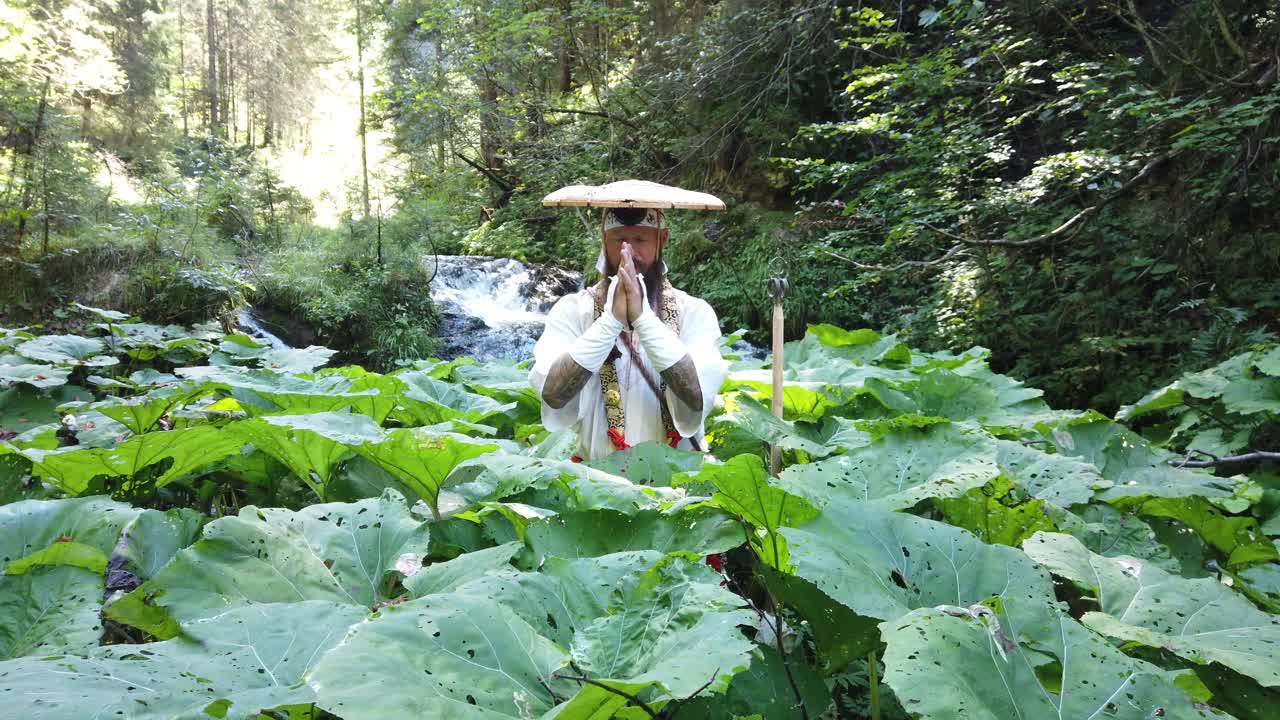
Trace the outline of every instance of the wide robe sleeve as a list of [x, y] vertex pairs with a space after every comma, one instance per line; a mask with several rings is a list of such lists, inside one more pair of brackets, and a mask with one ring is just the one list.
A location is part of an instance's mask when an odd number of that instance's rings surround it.
[[583, 332], [578, 294], [572, 294], [561, 298], [549, 312], [543, 333], [534, 347], [534, 363], [529, 376], [529, 381], [541, 401], [542, 424], [551, 432], [571, 429], [578, 421], [582, 392], [577, 393], [563, 408], [555, 409], [548, 405], [543, 398], [543, 388], [552, 367], [559, 358], [568, 352], [573, 343]]
[[683, 437], [697, 437], [700, 444], [704, 429], [704, 419], [711, 411], [720, 388], [728, 372], [728, 365], [719, 352], [720, 329], [715, 312], [704, 300], [690, 296], [688, 304], [681, 311], [681, 326], [680, 339], [695, 365], [703, 399], [702, 411], [695, 411], [678, 398], [670, 388], [665, 389], [666, 397], [676, 431]]

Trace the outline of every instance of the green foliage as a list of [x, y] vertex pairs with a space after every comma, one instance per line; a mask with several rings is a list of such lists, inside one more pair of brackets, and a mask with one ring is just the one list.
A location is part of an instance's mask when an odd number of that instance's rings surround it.
[[[141, 683], [151, 717], [213, 709], [231, 718], [313, 704], [345, 719], [393, 714], [628, 718], [646, 710], [676, 717], [732, 717], [760, 709], [785, 719], [867, 706], [861, 664], [883, 660], [882, 705], [927, 717], [1116, 713], [1131, 706], [1166, 717], [1214, 717], [1275, 685], [1276, 569], [1272, 460], [1242, 467], [1251, 475], [1227, 477], [1179, 465], [1180, 457], [1095, 412], [1053, 411], [1029, 387], [990, 370], [983, 351], [925, 353], [876, 332], [823, 325], [786, 347], [789, 419], [766, 420], [760, 361], [740, 363], [725, 385], [712, 439], [724, 463], [646, 445], [590, 466], [564, 461], [557, 437], [532, 445], [540, 416], [518, 367], [455, 362], [381, 375], [352, 367], [329, 368], [323, 347], [275, 353], [242, 335], [132, 323], [123, 314], [82, 306], [98, 322], [87, 336], [0, 332], [0, 367], [48, 366], [43, 379], [7, 370], [23, 403], [0, 411], [6, 500], [30, 491], [31, 476], [61, 498], [0, 504], [0, 686], [33, 718], [123, 708], [137, 699], [111, 678]], [[1189, 412], [1180, 402], [1208, 387], [1239, 416], [1268, 402], [1275, 352], [1265, 348], [1152, 394], [1132, 413]], [[786, 466], [777, 479], [766, 474], [752, 435], [781, 442]], [[103, 619], [127, 644], [99, 646]], [[703, 563], [703, 554], [721, 554], [722, 572]]]

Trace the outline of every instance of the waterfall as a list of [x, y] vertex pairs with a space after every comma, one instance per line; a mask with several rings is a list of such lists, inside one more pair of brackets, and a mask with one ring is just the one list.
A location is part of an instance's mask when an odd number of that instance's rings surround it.
[[236, 310], [236, 319], [240, 329], [243, 333], [260, 342], [268, 345], [274, 350], [285, 350], [290, 349], [290, 345], [268, 330], [263, 326], [261, 318], [257, 315], [257, 311], [247, 306], [242, 306]]
[[581, 288], [581, 274], [552, 266], [523, 263], [513, 259], [476, 256], [437, 256], [431, 295], [440, 315], [439, 333], [441, 344], [438, 354], [443, 360], [466, 356], [482, 362], [500, 358], [520, 361], [531, 358], [534, 345], [542, 331], [548, 311], [559, 298]]

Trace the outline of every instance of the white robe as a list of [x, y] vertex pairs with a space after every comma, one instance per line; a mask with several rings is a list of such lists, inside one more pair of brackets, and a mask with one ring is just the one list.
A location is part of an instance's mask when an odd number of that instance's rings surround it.
[[[702, 300], [675, 289], [679, 315], [679, 338], [694, 361], [703, 397], [702, 411], [694, 411], [667, 388], [665, 394], [675, 427], [682, 437], [678, 448], [693, 449], [688, 437], [694, 436], [704, 449], [704, 419], [710, 411], [727, 372], [727, 364], [719, 353], [720, 328], [714, 310]], [[599, 374], [593, 374], [578, 394], [561, 409], [554, 409], [542, 401], [542, 421], [547, 430], [556, 431], [578, 427], [580, 458], [595, 460], [616, 451], [609, 437]], [[560, 298], [550, 312], [543, 333], [535, 347], [530, 382], [541, 399], [544, 383], [553, 365], [594, 321], [594, 305], [589, 293], [583, 291]], [[658, 399], [633, 363], [632, 355], [624, 345], [631, 333], [625, 332], [618, 337], [619, 358], [614, 363], [619, 381], [622, 409], [625, 415], [625, 439], [630, 446], [646, 441], [666, 442]], [[651, 376], [661, 381], [637, 340], [637, 354]]]

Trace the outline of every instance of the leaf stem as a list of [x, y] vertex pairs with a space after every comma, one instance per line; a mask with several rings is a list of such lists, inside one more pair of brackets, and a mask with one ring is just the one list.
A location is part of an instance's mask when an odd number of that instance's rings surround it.
[[637, 705], [641, 708], [652, 718], [656, 719], [658, 716], [655, 710], [641, 699], [632, 694], [617, 688], [612, 687], [606, 684], [584, 676], [579, 676], [556, 674], [554, 678], [569, 680], [596, 686], [601, 688], [607, 691], [618, 695]]
[[881, 716], [880, 711], [880, 700], [878, 676], [878, 660], [874, 650], [868, 654], [868, 667], [869, 689], [871, 720], [880, 720]]

